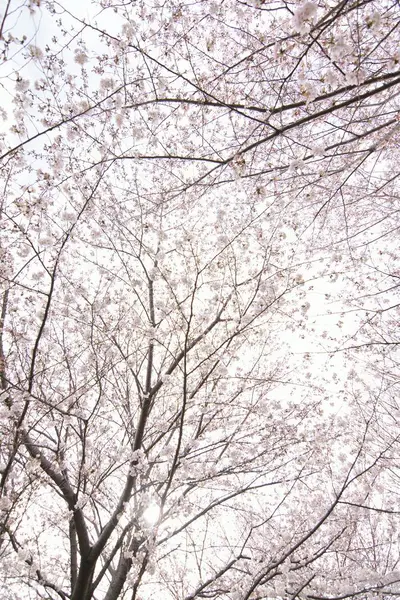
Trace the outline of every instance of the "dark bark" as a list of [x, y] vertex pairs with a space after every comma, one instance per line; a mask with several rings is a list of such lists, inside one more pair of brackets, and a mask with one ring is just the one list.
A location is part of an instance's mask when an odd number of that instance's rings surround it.
[[120, 593], [126, 580], [126, 578], [132, 565], [132, 559], [121, 556], [117, 569], [108, 590], [104, 600], [117, 600]]
[[77, 579], [76, 584], [72, 591], [71, 600], [91, 600], [92, 596], [92, 584], [94, 573], [96, 561], [91, 560], [86, 557], [82, 557], [80, 562], [79, 573]]
[[77, 545], [76, 532], [75, 525], [72, 519], [69, 524], [70, 549], [70, 565], [71, 587], [72, 591], [76, 585], [77, 579], [78, 568], [77, 559]]

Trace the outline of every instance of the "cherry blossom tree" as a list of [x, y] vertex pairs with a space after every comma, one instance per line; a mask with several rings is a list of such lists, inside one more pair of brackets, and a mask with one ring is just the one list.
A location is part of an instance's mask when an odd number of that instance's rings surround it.
[[1, 307], [0, 587], [3, 599], [128, 600], [214, 598], [219, 600], [389, 598], [400, 595], [398, 524], [399, 377], [398, 341], [398, 172], [400, 53], [398, 2], [352, 0], [308, 2], [222, 1], [104, 1], [68, 3], [8, 0], [0, 17], [2, 108], [1, 153]]

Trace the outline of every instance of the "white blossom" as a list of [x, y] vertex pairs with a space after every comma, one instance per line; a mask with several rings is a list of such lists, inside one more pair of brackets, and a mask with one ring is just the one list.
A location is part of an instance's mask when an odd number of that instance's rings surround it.
[[294, 27], [295, 31], [301, 34], [309, 32], [310, 27], [310, 23], [312, 23], [315, 17], [317, 10], [317, 5], [312, 2], [306, 1], [295, 10], [292, 22]]
[[16, 91], [24, 93], [25, 92], [29, 89], [30, 84], [29, 80], [24, 79], [20, 77], [17, 78], [15, 86]]
[[75, 50], [74, 60], [77, 64], [82, 65], [82, 66], [88, 62], [88, 57], [86, 53], [82, 50], [78, 49]]
[[29, 48], [30, 56], [35, 59], [39, 60], [43, 58], [43, 52], [38, 46], [34, 45], [30, 45]]

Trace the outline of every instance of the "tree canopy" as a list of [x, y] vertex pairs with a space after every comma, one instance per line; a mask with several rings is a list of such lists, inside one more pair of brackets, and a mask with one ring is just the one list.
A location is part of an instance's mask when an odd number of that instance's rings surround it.
[[273, 0], [112, 0], [74, 1], [6, 0], [0, 14], [1, 85], [0, 332], [0, 589], [3, 600], [201, 600], [291, 600], [394, 599], [400, 595], [399, 496], [399, 268], [400, 8], [398, 1], [370, 0]]

